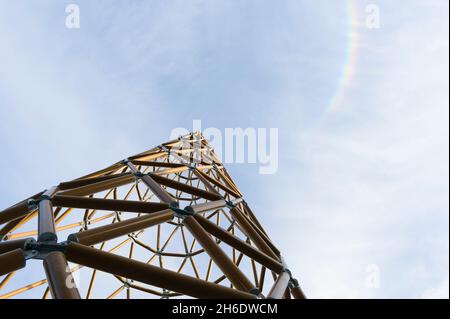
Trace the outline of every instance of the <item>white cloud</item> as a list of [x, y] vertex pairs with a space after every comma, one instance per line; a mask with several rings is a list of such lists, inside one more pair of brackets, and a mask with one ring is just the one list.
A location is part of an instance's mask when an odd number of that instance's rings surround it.
[[[301, 127], [293, 132], [295, 146], [291, 150], [299, 160], [295, 162], [297, 170], [286, 167], [286, 174], [278, 177], [272, 184], [286, 186], [267, 189], [267, 195], [278, 199], [268, 210], [278, 212], [278, 221], [272, 232], [281, 245], [289, 263], [303, 280], [306, 291], [313, 297], [421, 297], [424, 290], [439, 297], [448, 296], [448, 129], [448, 26], [442, 29], [442, 24], [448, 24], [448, 15], [438, 7], [422, 13], [435, 19], [419, 19], [420, 23], [393, 22], [389, 27], [384, 26], [377, 34], [366, 32], [362, 35], [364, 41], [356, 78], [340, 110], [323, 119], [317, 126], [306, 130]], [[370, 264], [379, 265], [381, 274], [381, 286], [378, 290], [365, 287], [365, 267]], [[396, 14], [383, 10], [385, 19]]]

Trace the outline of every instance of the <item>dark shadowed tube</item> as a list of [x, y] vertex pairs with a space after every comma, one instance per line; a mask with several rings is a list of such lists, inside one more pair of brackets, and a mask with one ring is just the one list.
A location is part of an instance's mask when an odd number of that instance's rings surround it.
[[129, 219], [124, 221], [106, 225], [69, 235], [68, 240], [80, 243], [88, 246], [93, 245], [141, 230], [173, 219], [174, 213], [172, 210], [168, 209], [149, 215], [147, 215]]
[[48, 284], [49, 284], [50, 291], [54, 299], [79, 299], [81, 298], [72, 276], [71, 272], [66, 259], [62, 252], [52, 252], [46, 256], [43, 262]]
[[183, 219], [183, 224], [186, 226], [208, 254], [236, 288], [243, 291], [250, 291], [256, 289], [252, 283], [248, 280], [242, 272], [231, 260], [211, 237], [191, 215]]
[[19, 248], [14, 250], [4, 253], [0, 255], [0, 276], [4, 275], [11, 272], [25, 267], [26, 261], [22, 249]]
[[140, 202], [142, 201], [121, 200], [111, 199], [93, 198], [76, 196], [56, 195], [52, 200], [53, 206], [66, 207], [112, 211], [117, 211], [141, 213], [153, 213], [170, 207], [166, 204], [162, 203]]
[[202, 280], [197, 279], [189, 276], [134, 260], [75, 243], [70, 243], [67, 248], [66, 253], [67, 259], [72, 262], [106, 272], [162, 288], [181, 293], [198, 298], [237, 299], [255, 299], [254, 295]]
[[0, 242], [0, 254], [1, 254], [20, 248], [20, 249], [24, 249], [26, 243], [31, 242], [35, 241], [34, 240], [33, 238], [27, 238], [23, 239], [11, 240]]
[[59, 193], [59, 195], [67, 195], [80, 196], [84, 196], [104, 191], [131, 183], [135, 181], [135, 177], [131, 174], [120, 175], [120, 176], [86, 185], [71, 189], [66, 190]]
[[38, 208], [38, 241], [56, 241], [57, 239], [55, 224], [53, 208], [50, 198], [58, 191], [58, 187], [52, 187], [43, 194], [44, 197], [39, 201]]
[[195, 215], [195, 218], [205, 230], [214, 236], [248, 256], [258, 262], [277, 273], [281, 273], [283, 269], [283, 265], [271, 257], [266, 255], [244, 241], [240, 239], [218, 226], [214, 223], [210, 221], [206, 218], [200, 215]]
[[280, 259], [279, 258], [258, 233], [255, 229], [245, 217], [241, 213], [237, 208], [232, 208], [230, 211], [231, 215], [235, 218], [238, 224], [242, 229], [243, 231], [258, 248], [265, 253], [270, 256], [276, 259]]
[[16, 219], [24, 216], [31, 212], [33, 209], [29, 207], [28, 202], [29, 201], [24, 201], [22, 202], [17, 204], [2, 211], [0, 211], [0, 224], [2, 224]]
[[292, 296], [296, 299], [307, 299], [305, 295], [300, 287], [301, 286], [296, 286], [292, 288], [291, 287], [291, 291], [290, 289]]
[[66, 190], [80, 187], [90, 185], [95, 183], [109, 180], [114, 179], [120, 177], [132, 177], [132, 173], [119, 173], [121, 174], [108, 175], [90, 178], [74, 180], [72, 181], [63, 182], [58, 185], [59, 190]]

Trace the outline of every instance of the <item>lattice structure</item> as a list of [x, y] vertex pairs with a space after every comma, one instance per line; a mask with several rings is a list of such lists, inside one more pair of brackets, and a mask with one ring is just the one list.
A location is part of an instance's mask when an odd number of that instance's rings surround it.
[[34, 297], [73, 298], [266, 298], [304, 298], [302, 291], [281, 257], [280, 252], [274, 245], [248, 205], [244, 200], [241, 193], [208, 143], [198, 131], [126, 159], [104, 169], [71, 181], [63, 182], [0, 212], [0, 298], [30, 298]]

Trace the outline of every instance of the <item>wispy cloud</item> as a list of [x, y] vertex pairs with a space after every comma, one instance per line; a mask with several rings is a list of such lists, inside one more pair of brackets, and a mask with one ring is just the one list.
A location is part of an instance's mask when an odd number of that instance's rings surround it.
[[[358, 75], [340, 111], [325, 118], [317, 126], [307, 130], [296, 130], [295, 146], [291, 149], [298, 159], [297, 170], [290, 170], [273, 183], [286, 186], [278, 200], [269, 210], [280, 212], [276, 217], [281, 219], [274, 229], [274, 233], [283, 238], [288, 255], [295, 258], [295, 264], [312, 296], [335, 297], [412, 297], [431, 296], [448, 297], [448, 159], [448, 20], [448, 12], [441, 8], [442, 3], [428, 4], [418, 2], [401, 14], [396, 13], [394, 6], [380, 2], [384, 27], [377, 32], [366, 31], [363, 35], [364, 46], [359, 53], [361, 60], [358, 66]], [[369, 289], [365, 286], [367, 265], [376, 264], [380, 268], [380, 289]], [[405, 23], [402, 15], [410, 16], [410, 10], [421, 11], [421, 17], [410, 23]], [[295, 239], [284, 235], [296, 233]], [[286, 203], [280, 208], [279, 202]]]

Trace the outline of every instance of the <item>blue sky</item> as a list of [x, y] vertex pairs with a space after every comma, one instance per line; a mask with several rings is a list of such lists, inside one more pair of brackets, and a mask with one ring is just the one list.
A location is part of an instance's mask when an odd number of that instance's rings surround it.
[[[65, 29], [65, 7], [69, 2], [44, 0], [38, 2], [0, 0], [0, 134], [3, 174], [0, 184], [0, 206], [5, 207], [60, 181], [80, 176], [130, 155], [150, 148], [168, 139], [172, 129], [178, 127], [192, 128], [192, 120], [200, 119], [204, 127], [279, 128], [279, 169], [275, 175], [258, 175], [258, 165], [230, 164], [228, 168], [256, 213], [286, 257], [288, 263], [310, 297], [414, 298], [427, 297], [448, 297], [449, 183], [448, 2], [444, 0], [374, 1], [121, 1], [72, 1], [80, 6], [81, 29]], [[365, 28], [366, 4], [375, 3], [380, 7], [380, 29]], [[380, 273], [380, 287], [376, 289], [366, 287], [369, 265], [376, 265]]]

